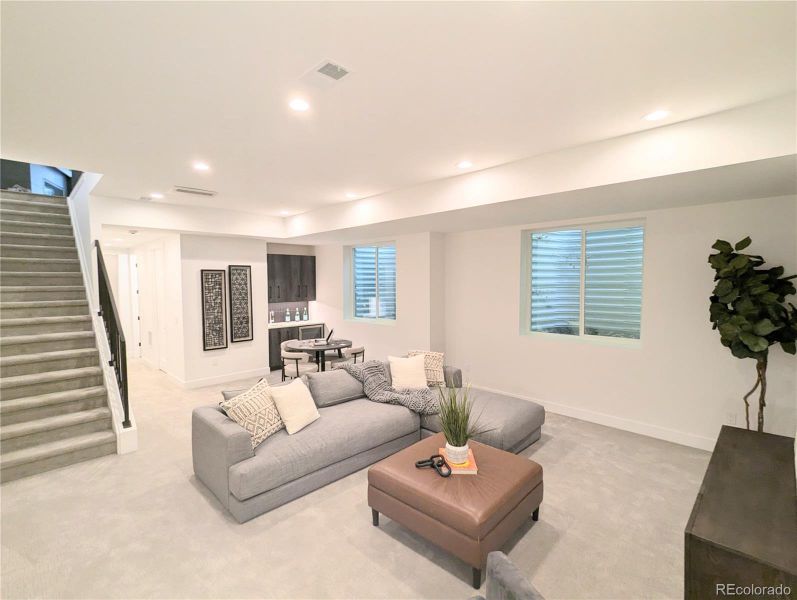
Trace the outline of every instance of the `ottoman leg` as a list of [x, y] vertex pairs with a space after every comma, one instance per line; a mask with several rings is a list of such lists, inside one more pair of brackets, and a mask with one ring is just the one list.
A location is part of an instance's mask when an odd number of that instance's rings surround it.
[[379, 526], [379, 513], [376, 509], [372, 509], [372, 518], [373, 526]]
[[472, 582], [474, 589], [478, 590], [481, 586], [481, 581], [482, 573], [481, 569], [472, 568]]
[[538, 507], [533, 511], [532, 516], [532, 520], [534, 521], [538, 521], [539, 519], [539, 507]]

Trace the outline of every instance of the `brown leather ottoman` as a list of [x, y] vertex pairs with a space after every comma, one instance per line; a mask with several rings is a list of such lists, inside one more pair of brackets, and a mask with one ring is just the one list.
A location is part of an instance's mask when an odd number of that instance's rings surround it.
[[440, 477], [433, 469], [415, 467], [415, 461], [428, 458], [446, 444], [443, 434], [436, 434], [404, 449], [372, 466], [368, 473], [368, 504], [372, 508], [373, 524], [378, 527], [380, 512], [471, 565], [473, 572], [473, 586], [478, 589], [481, 584], [481, 571], [489, 552], [500, 549], [510, 536], [530, 515], [537, 520], [543, 495], [543, 473], [540, 465], [523, 457], [476, 442], [470, 442], [478, 467], [478, 475], [453, 475], [447, 478]]

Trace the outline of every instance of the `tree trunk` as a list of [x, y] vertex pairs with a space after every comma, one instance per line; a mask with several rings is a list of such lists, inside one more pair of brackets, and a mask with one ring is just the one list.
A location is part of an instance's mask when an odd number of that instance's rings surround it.
[[760, 376], [757, 369], [757, 375], [755, 384], [751, 390], [746, 394], [744, 395], [743, 400], [745, 405], [746, 415], [746, 427], [749, 431], [750, 427], [750, 405], [748, 399], [758, 388], [761, 382]]
[[763, 433], [764, 427], [764, 409], [767, 405], [765, 400], [767, 384], [766, 378], [767, 362], [767, 356], [757, 361], [756, 368], [758, 380], [760, 384], [758, 420], [758, 431]]

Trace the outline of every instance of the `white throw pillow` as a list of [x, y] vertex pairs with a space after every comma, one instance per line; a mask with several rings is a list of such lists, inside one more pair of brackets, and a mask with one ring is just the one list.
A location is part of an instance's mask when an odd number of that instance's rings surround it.
[[276, 386], [271, 388], [271, 394], [278, 411], [288, 434], [293, 434], [299, 431], [320, 417], [319, 413], [308, 388], [300, 379], [295, 379], [290, 383], [283, 386]]
[[430, 387], [445, 386], [444, 363], [444, 353], [428, 351], [420, 351], [416, 350], [409, 352], [408, 356], [412, 357], [419, 355], [424, 355], [425, 359], [425, 370], [427, 382]]
[[283, 428], [283, 422], [270, 392], [275, 388], [271, 388], [266, 380], [262, 379], [251, 388], [228, 399], [225, 393], [225, 399], [219, 404], [227, 416], [243, 427], [249, 432], [252, 439], [252, 447], [254, 448], [271, 435]]
[[392, 387], [396, 389], [420, 389], [428, 387], [425, 370], [425, 355], [419, 355], [413, 357], [405, 358], [390, 356], [388, 357], [391, 373], [392, 383]]

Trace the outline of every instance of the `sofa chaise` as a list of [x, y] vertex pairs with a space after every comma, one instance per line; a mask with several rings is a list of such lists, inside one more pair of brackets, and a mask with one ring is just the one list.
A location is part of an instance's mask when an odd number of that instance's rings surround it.
[[[402, 406], [375, 403], [365, 398], [361, 384], [344, 370], [333, 370], [307, 375], [307, 383], [321, 417], [299, 432], [289, 435], [284, 429], [269, 437], [253, 450], [249, 432], [230, 419], [217, 405], [195, 408], [192, 415], [192, 452], [194, 473], [211, 491], [238, 522], [242, 523], [378, 461], [428, 436], [441, 431], [439, 416], [420, 416]], [[538, 439], [545, 416], [544, 408], [532, 402], [504, 395], [472, 389], [473, 414], [479, 417], [479, 426], [486, 431], [474, 439], [517, 454]], [[445, 366], [446, 384], [458, 387], [462, 385], [461, 370]], [[224, 393], [230, 397], [245, 390]]]

